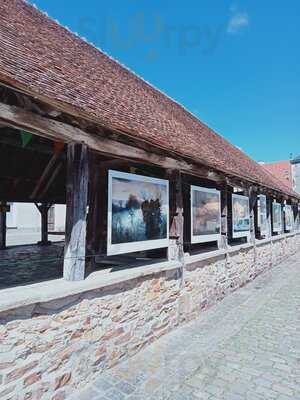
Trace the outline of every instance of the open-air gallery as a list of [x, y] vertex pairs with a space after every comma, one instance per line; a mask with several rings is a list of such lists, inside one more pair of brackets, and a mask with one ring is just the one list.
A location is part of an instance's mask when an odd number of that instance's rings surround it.
[[[0, 323], [0, 337], [4, 344], [2, 351], [0, 398], [63, 399], [92, 380], [96, 374], [132, 356], [151, 343], [180, 325], [197, 317], [209, 307], [260, 274], [292, 256], [300, 249], [300, 196], [178, 104], [115, 61], [21, 0], [0, 1]], [[34, 203], [40, 212], [42, 232], [39, 244], [11, 248], [7, 243], [6, 213], [13, 202]], [[66, 223], [63, 242], [51, 243], [48, 237], [49, 210], [55, 205], [66, 205]]]

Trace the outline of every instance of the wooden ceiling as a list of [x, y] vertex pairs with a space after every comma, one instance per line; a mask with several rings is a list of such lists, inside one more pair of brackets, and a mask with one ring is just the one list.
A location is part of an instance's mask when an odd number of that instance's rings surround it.
[[66, 193], [66, 156], [64, 144], [55, 142], [26, 132], [17, 130], [4, 126], [0, 126], [0, 200], [12, 202], [51, 202], [59, 204], [65, 203]]

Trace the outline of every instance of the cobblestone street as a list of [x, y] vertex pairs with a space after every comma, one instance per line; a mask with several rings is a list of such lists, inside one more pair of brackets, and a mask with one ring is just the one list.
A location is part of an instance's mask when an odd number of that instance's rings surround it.
[[207, 399], [212, 400], [261, 400], [265, 399], [283, 400], [300, 399], [300, 253], [286, 262], [262, 275], [248, 285], [232, 294], [201, 315], [198, 319], [168, 334], [129, 360], [100, 375], [96, 381], [82, 392], [76, 394], [72, 399], [93, 400], [158, 400], [162, 399], [183, 400]]

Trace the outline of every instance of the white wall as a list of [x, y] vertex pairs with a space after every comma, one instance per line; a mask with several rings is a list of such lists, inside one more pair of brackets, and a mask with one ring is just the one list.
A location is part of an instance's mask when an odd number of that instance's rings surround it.
[[64, 232], [65, 230], [66, 209], [66, 206], [64, 205], [55, 205], [55, 213], [54, 230], [56, 231], [60, 231]]
[[11, 203], [10, 205], [11, 211], [7, 215], [7, 228], [21, 228], [25, 229], [27, 228], [39, 230], [41, 225], [41, 221], [40, 214], [35, 205], [31, 203]]
[[[33, 229], [40, 230], [41, 226], [41, 217], [39, 212], [35, 205], [31, 203], [10, 203], [11, 211], [7, 215], [7, 228], [29, 229]], [[65, 231], [66, 205], [55, 205], [55, 209], [54, 213], [55, 217], [54, 224], [54, 231]]]
[[16, 207], [16, 203], [9, 203], [10, 207], [10, 212], [6, 214], [6, 219], [7, 217], [6, 223], [8, 228], [16, 228], [17, 226], [17, 216]]
[[300, 193], [300, 163], [296, 164], [292, 164], [292, 171], [294, 187], [294, 190]]

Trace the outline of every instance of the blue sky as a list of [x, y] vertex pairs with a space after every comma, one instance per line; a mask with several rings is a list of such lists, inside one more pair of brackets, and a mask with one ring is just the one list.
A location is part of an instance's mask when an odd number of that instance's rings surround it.
[[289, 158], [291, 153], [295, 156], [300, 154], [300, 52], [299, 48], [300, 28], [300, 2], [295, 0], [289, 2], [248, 0], [238, 2], [223, 0], [188, 0], [184, 1], [156, 0], [112, 0], [108, 2], [96, 0], [75, 1], [71, 0], [34, 0], [35, 4], [52, 17], [89, 40], [186, 107], [208, 125], [258, 161], [273, 161]]

